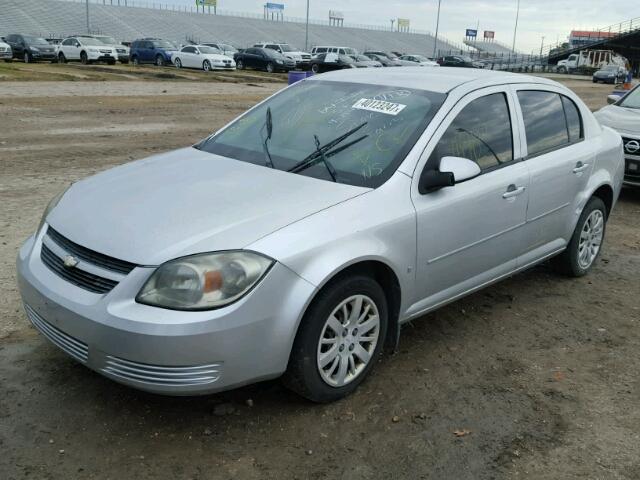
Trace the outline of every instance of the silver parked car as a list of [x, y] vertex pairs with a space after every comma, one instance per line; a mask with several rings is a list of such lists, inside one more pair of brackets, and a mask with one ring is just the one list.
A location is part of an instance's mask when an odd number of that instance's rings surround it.
[[609, 103], [613, 103], [596, 112], [595, 116], [601, 124], [610, 127], [618, 132], [622, 137], [626, 163], [625, 167], [624, 184], [631, 186], [640, 187], [640, 84], [622, 97], [609, 96]]
[[562, 271], [574, 276], [584, 275], [596, 260], [604, 238], [606, 220], [620, 193], [624, 165], [620, 135], [600, 126], [583, 102], [568, 89], [548, 79], [464, 68], [408, 69], [354, 69], [324, 74], [300, 82], [272, 96], [197, 145], [120, 166], [78, 182], [51, 201], [36, 232], [21, 247], [17, 262], [19, 285], [29, 319], [42, 334], [76, 360], [118, 382], [153, 392], [182, 395], [215, 392], [282, 375], [287, 386], [314, 401], [332, 401], [352, 392], [371, 370], [384, 347], [395, 348], [401, 324], [551, 257]]

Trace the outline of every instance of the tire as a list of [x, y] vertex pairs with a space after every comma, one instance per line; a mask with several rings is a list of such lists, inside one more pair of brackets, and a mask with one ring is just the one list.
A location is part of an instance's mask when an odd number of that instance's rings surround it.
[[137, 56], [133, 56], [131, 59], [132, 62], [134, 66], [139, 66], [140, 64], [139, 58]]
[[598, 82], [598, 80], [594, 78], [593, 80], [592, 78], [592, 82], [597, 84]]
[[319, 65], [317, 64], [312, 64], [311, 69], [311, 70], [314, 74], [318, 74], [319, 72]]
[[108, 65], [115, 65], [116, 63], [116, 61], [114, 60], [108, 60]]
[[266, 72], [270, 73], [274, 73], [275, 71], [275, 67], [273, 63], [272, 62], [268, 62], [265, 68]]
[[82, 64], [85, 65], [89, 64], [89, 61], [86, 52], [82, 51], [80, 55], [80, 59]]
[[[388, 322], [388, 312], [386, 298], [380, 285], [370, 277], [360, 274], [338, 278], [320, 291], [309, 307], [302, 320], [295, 339], [287, 370], [282, 380], [289, 389], [314, 402], [325, 403], [335, 401], [352, 393], [371, 371], [378, 359], [384, 344]], [[346, 314], [361, 312], [345, 322]], [[361, 309], [357, 310], [359, 298]], [[365, 313], [365, 305], [370, 306]], [[360, 314], [367, 315], [363, 317], [357, 318]], [[325, 365], [320, 367], [324, 359]], [[376, 324], [375, 311], [378, 319]]]
[[[585, 275], [592, 267], [600, 253], [606, 230], [607, 212], [604, 202], [599, 197], [592, 197], [587, 203], [580, 216], [571, 239], [565, 251], [552, 260], [555, 268], [561, 273], [573, 277], [579, 277]], [[585, 251], [589, 252], [587, 257], [582, 255]]]
[[178, 58], [176, 58], [174, 62], [175, 66], [179, 69], [182, 68], [181, 60]]
[[567, 71], [566, 67], [562, 66], [563, 67], [559, 67], [558, 70], [559, 73], [567, 73]]
[[242, 60], [237, 60], [236, 63], [236, 68], [239, 70], [244, 70], [245, 68], [244, 64]]
[[31, 63], [33, 62], [33, 58], [32, 55], [27, 52], [25, 52], [23, 58], [24, 62], [27, 63]]
[[165, 65], [165, 63], [164, 59], [161, 55], [157, 55], [155, 61], [155, 65], [161, 67]]
[[60, 52], [58, 56], [58, 63], [63, 64], [67, 63], [67, 60], [64, 54], [65, 53]]
[[211, 64], [208, 59], [203, 62], [203, 69], [206, 73], [207, 72], [211, 70]]

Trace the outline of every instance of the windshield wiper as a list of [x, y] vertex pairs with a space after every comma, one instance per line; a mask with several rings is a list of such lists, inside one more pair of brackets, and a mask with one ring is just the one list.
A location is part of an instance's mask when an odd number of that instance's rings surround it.
[[337, 182], [336, 175], [336, 171], [328, 160], [328, 158], [337, 154], [368, 137], [368, 135], [364, 135], [344, 145], [334, 149], [339, 144], [365, 126], [368, 122], [363, 123], [322, 146], [316, 134], [314, 137], [316, 150], [288, 170], [287, 172], [298, 173], [318, 163], [323, 162], [330, 174], [333, 180]]
[[[272, 122], [272, 116], [270, 107], [268, 107], [266, 113], [266, 119], [264, 124], [261, 130], [261, 135], [263, 142], [263, 149], [265, 156], [265, 165], [273, 169], [275, 167], [268, 147], [268, 143], [271, 138], [273, 125]], [[266, 139], [264, 136], [263, 132], [266, 127], [267, 133]]]

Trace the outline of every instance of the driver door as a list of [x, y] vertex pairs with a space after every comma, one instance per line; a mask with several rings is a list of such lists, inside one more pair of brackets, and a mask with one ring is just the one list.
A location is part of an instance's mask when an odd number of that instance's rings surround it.
[[[523, 232], [527, 213], [529, 174], [526, 163], [521, 160], [521, 148], [518, 124], [513, 120], [515, 109], [510, 87], [498, 86], [472, 92], [457, 103], [431, 139], [414, 177], [412, 195], [417, 215], [417, 238], [416, 299], [411, 314], [433, 308], [513, 271], [517, 268], [517, 259], [524, 249]], [[426, 169], [438, 169], [440, 160], [445, 156], [456, 156], [472, 160], [480, 166], [480, 176], [425, 194], [420, 194], [418, 190], [419, 173]]]

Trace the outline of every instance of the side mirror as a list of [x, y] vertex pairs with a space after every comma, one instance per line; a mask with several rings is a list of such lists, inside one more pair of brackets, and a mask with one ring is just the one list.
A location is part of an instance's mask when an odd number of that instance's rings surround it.
[[616, 95], [608, 95], [607, 99], [607, 103], [609, 104], [613, 104], [617, 102], [621, 97]]
[[449, 187], [463, 181], [468, 180], [480, 175], [481, 171], [480, 167], [470, 159], [448, 156], [441, 159], [439, 170], [424, 170], [420, 176], [418, 188], [420, 193], [425, 194], [445, 187]]

